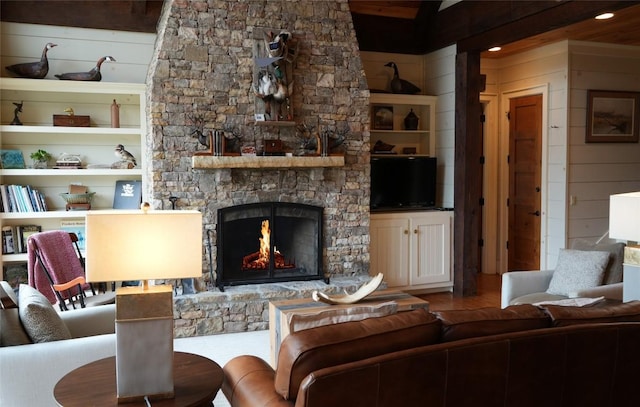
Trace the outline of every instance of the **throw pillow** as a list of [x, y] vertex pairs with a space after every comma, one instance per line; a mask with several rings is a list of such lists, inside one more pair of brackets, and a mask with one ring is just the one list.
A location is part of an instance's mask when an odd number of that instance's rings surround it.
[[47, 298], [38, 291], [29, 285], [21, 284], [19, 288], [18, 299], [20, 319], [28, 335], [34, 343], [54, 341], [59, 340], [70, 339], [71, 335], [68, 329]]
[[601, 251], [586, 251], [567, 249], [560, 249], [557, 265], [546, 293], [569, 296], [573, 292], [577, 290], [595, 287], [601, 285], [605, 268], [609, 260], [609, 252]]
[[623, 276], [623, 270], [624, 252], [625, 244], [621, 242], [613, 243], [606, 243], [594, 244], [578, 238], [572, 245], [572, 249], [579, 250], [609, 251], [610, 255], [609, 261], [605, 270], [602, 284], [612, 284], [622, 282]]

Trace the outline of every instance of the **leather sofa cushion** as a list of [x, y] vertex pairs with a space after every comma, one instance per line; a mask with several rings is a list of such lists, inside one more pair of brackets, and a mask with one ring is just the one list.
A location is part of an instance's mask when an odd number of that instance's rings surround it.
[[275, 391], [287, 400], [295, 400], [302, 380], [311, 372], [330, 366], [338, 365], [400, 350], [437, 343], [440, 335], [440, 321], [424, 308], [383, 317], [323, 326], [293, 333], [285, 338], [279, 351], [275, 380]]
[[546, 313], [533, 305], [524, 304], [510, 306], [504, 309], [496, 308], [485, 308], [470, 310], [437, 311], [433, 312], [442, 322], [442, 342], [446, 342], [475, 337], [550, 327], [550, 318]]
[[632, 301], [625, 303], [608, 303], [582, 307], [551, 305], [541, 305], [540, 308], [544, 310], [551, 318], [553, 326], [563, 326], [592, 323], [627, 322], [633, 322], [640, 321], [640, 301]]

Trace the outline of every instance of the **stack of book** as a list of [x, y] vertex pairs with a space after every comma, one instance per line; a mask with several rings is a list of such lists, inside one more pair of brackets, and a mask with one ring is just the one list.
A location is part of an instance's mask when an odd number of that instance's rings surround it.
[[0, 185], [0, 212], [42, 212], [47, 211], [45, 196], [37, 190], [28, 185], [4, 185]]

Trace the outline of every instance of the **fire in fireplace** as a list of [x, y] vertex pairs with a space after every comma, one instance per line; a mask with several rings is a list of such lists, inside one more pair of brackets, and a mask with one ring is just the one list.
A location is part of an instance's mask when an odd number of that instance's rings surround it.
[[225, 285], [231, 285], [274, 282], [311, 280], [324, 278], [321, 250], [322, 238], [322, 220], [323, 208], [304, 204], [275, 202], [239, 205], [218, 210], [217, 268], [216, 284], [222, 291]]

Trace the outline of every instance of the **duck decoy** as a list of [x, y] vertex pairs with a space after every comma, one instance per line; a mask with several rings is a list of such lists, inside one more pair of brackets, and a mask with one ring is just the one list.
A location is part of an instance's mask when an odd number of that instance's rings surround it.
[[394, 68], [394, 75], [391, 81], [391, 87], [392, 93], [401, 94], [414, 94], [420, 92], [420, 88], [408, 81], [400, 78], [399, 73], [397, 66], [394, 62], [388, 62], [385, 66]]
[[21, 77], [36, 79], [40, 79], [45, 78], [49, 70], [47, 55], [48, 50], [58, 45], [57, 44], [51, 43], [47, 43], [43, 49], [41, 59], [37, 62], [25, 63], [21, 63], [8, 66], [5, 67], [7, 70]]
[[71, 73], [55, 74], [55, 76], [61, 80], [90, 81], [101, 81], [102, 77], [100, 70], [100, 68], [103, 62], [114, 62], [116, 61], [113, 57], [109, 56], [104, 56], [98, 60], [96, 66], [87, 72], [77, 72]]

